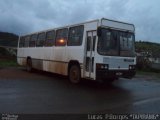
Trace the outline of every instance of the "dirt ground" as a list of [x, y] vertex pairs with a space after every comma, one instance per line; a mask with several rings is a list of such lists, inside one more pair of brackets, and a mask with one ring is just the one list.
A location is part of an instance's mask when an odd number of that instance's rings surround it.
[[[0, 78], [4, 79], [2, 78], [8, 79], [6, 78], [20, 79], [24, 79], [28, 78], [28, 79], [32, 78], [33, 80], [34, 76], [36, 80], [37, 78], [38, 77], [34, 74], [31, 76], [30, 76], [28, 72], [27, 72], [25, 67], [20, 67], [21, 66], [17, 67], [0, 67]], [[134, 78], [131, 79], [135, 80], [134, 79], [144, 80], [155, 81], [160, 82], [160, 80], [157, 76], [148, 74], [147, 73], [145, 74], [138, 74], [140, 73], [136, 74]], [[37, 70], [34, 70], [34, 73], [42, 74], [44, 74], [45, 77], [45, 74], [49, 74], [52, 75], [52, 73], [45, 72]], [[43, 78], [41, 75], [42, 79], [43, 79]]]
[[14, 79], [12, 80], [16, 79], [20, 80], [18, 79], [29, 79], [27, 80], [32, 79], [43, 79], [43, 75], [38, 77], [36, 73], [37, 72], [39, 74], [43, 73], [45, 78], [45, 74], [50, 74], [52, 73], [48, 73], [41, 71], [36, 70], [32, 73], [27, 72], [25, 68], [26, 67], [1, 67], [0, 70], [0, 78], [3, 79]]

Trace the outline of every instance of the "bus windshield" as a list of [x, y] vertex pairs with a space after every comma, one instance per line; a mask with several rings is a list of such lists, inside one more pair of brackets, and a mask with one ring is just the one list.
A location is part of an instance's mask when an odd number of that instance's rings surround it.
[[135, 56], [134, 50], [135, 50], [134, 46], [135, 36], [134, 38], [134, 33], [127, 32], [115, 30], [102, 28], [101, 31], [101, 35], [99, 37], [97, 48], [98, 53], [102, 55], [115, 56], [133, 57]]

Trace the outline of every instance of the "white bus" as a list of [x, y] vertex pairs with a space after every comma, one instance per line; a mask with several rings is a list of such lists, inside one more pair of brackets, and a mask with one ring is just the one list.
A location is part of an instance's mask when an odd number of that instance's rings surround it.
[[120, 77], [124, 77], [131, 78], [135, 75], [136, 56], [135, 55], [135, 28], [133, 24], [126, 23], [103, 18], [87, 22], [67, 26], [33, 33], [25, 35], [20, 37], [18, 47], [17, 58], [18, 64], [25, 66], [29, 72], [34, 68], [35, 69], [51, 72], [63, 75], [68, 76], [70, 81], [73, 83], [79, 83], [82, 78], [93, 80], [97, 80], [112, 81]]

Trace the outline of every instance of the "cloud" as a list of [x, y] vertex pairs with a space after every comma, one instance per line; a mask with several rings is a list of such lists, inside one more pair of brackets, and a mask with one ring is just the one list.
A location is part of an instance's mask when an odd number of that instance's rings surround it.
[[129, 20], [134, 23], [136, 27], [136, 31], [137, 39], [146, 40], [152, 40], [158, 42], [160, 42], [159, 40], [160, 38], [159, 30], [160, 28], [160, 23], [159, 25], [160, 18], [159, 13], [160, 15], [159, 9], [158, 11], [160, 2], [159, 0], [154, 0], [154, 2], [148, 1], [147, 2], [144, 0], [134, 2], [130, 0], [127, 5], [128, 7], [128, 20]]
[[81, 0], [77, 1], [73, 0], [35, 0], [0, 0], [0, 13], [1, 17], [0, 22], [0, 31], [5, 31], [15, 33], [20, 35], [32, 32], [65, 25], [77, 23], [104, 17], [106, 18], [118, 20], [135, 24], [136, 28], [136, 40], [148, 40], [156, 42], [159, 42], [160, 36], [159, 32], [160, 26], [159, 22], [160, 20], [159, 11], [159, 7], [160, 1], [158, 0], [151, 1], [141, 0], [142, 1], [136, 0], [108, 0]]

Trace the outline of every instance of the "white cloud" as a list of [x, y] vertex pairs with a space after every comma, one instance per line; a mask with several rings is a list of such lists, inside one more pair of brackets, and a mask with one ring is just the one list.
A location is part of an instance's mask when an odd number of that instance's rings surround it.
[[93, 0], [81, 0], [77, 1], [73, 0], [35, 0], [0, 0], [0, 13], [1, 17], [0, 22], [0, 31], [4, 31], [11, 32], [18, 34], [23, 34], [31, 32], [64, 25], [76, 23], [99, 18], [104, 17], [123, 21], [135, 24], [136, 28], [136, 36], [137, 40], [148, 40], [156, 42], [159, 42], [160, 36], [159, 30], [160, 28], [160, 23], [159, 25], [160, 17], [159, 7], [160, 1], [158, 0], [151, 1], [141, 0]]

